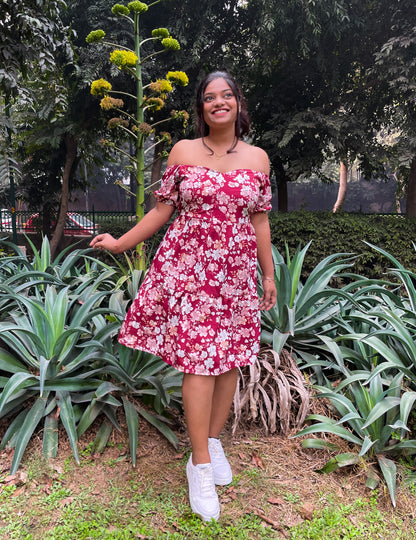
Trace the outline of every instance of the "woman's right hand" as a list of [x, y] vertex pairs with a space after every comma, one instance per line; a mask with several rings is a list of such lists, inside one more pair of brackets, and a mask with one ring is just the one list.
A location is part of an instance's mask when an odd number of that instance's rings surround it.
[[113, 253], [119, 253], [118, 246], [118, 241], [112, 236], [108, 233], [103, 233], [105, 234], [100, 234], [93, 238], [91, 242], [90, 241], [90, 246], [96, 249], [103, 250], [107, 250]]

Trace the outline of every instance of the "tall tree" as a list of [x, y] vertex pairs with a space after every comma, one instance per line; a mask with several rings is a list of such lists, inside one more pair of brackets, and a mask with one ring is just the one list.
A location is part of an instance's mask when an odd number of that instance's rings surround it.
[[[303, 174], [320, 173], [322, 163], [328, 159], [335, 159], [339, 162], [353, 162], [357, 157], [367, 178], [383, 170], [380, 144], [374, 134], [382, 126], [385, 95], [382, 90], [387, 81], [369, 77], [369, 69], [374, 66], [374, 53], [403, 23], [398, 14], [403, 3], [398, 0], [390, 1], [363, 2], [356, 0], [309, 2], [298, 0], [289, 3], [282, 0], [248, 0], [248, 9], [252, 15], [252, 26], [256, 31], [248, 46], [249, 50], [245, 64], [238, 63], [252, 80], [251, 108], [261, 143], [269, 152], [279, 187], [279, 209], [287, 210], [286, 181], [294, 180]], [[406, 15], [404, 10], [401, 14], [402, 19]]]

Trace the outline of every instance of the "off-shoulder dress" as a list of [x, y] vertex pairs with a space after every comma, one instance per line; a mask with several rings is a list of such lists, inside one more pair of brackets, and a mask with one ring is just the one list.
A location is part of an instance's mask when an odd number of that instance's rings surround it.
[[182, 372], [203, 375], [219, 375], [235, 367], [254, 363], [259, 350], [260, 334], [260, 318], [257, 288], [257, 260], [256, 237], [250, 218], [253, 213], [270, 211], [271, 191], [268, 176], [262, 172], [245, 169], [222, 172], [201, 166], [175, 165], [167, 168], [162, 179], [161, 187], [155, 194], [158, 201], [175, 206], [178, 213], [160, 245], [136, 298], [130, 308], [120, 331], [119, 340], [123, 345], [152, 353]]

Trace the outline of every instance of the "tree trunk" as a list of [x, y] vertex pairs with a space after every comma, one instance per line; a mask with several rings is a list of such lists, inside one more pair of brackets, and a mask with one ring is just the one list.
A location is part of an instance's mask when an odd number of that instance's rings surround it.
[[288, 180], [286, 175], [279, 179], [278, 186], [277, 185], [278, 193], [278, 212], [283, 213], [287, 213], [288, 211], [288, 189], [287, 184]]
[[342, 161], [340, 163], [340, 179], [338, 192], [338, 196], [333, 208], [332, 212], [335, 213], [343, 208], [345, 202], [347, 190], [347, 183], [348, 167], [346, 162]]
[[416, 156], [412, 161], [408, 181], [407, 194], [406, 209], [406, 213], [407, 217], [411, 218], [416, 217]]
[[278, 200], [278, 211], [282, 213], [288, 213], [288, 181], [290, 181], [290, 177], [287, 176], [285, 169], [280, 159], [278, 158], [271, 160], [272, 169], [276, 175], [277, 186]]
[[58, 251], [59, 246], [63, 238], [65, 223], [68, 209], [69, 197], [69, 187], [71, 172], [77, 156], [77, 141], [71, 134], [66, 133], [64, 137], [64, 141], [66, 149], [66, 156], [62, 179], [62, 189], [61, 194], [60, 209], [54, 233], [50, 245], [52, 259], [54, 259]]

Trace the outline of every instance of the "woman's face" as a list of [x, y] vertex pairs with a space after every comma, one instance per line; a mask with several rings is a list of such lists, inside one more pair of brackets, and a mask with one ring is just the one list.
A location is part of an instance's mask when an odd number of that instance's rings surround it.
[[210, 127], [216, 127], [234, 125], [237, 117], [237, 100], [230, 86], [224, 78], [217, 78], [210, 82], [206, 88], [203, 97], [203, 114], [206, 124]]

